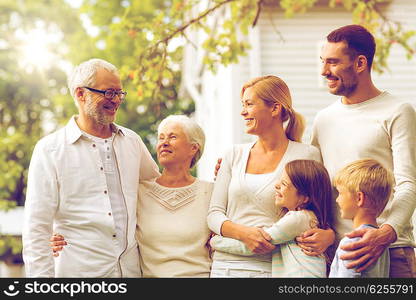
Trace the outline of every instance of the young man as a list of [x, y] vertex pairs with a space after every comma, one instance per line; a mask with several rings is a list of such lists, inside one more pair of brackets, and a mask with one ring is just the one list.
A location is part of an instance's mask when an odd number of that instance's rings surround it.
[[[363, 229], [352, 232], [349, 237], [363, 237], [359, 240], [342, 247], [350, 253], [340, 258], [353, 261], [347, 266], [360, 272], [366, 269], [376, 261], [388, 246], [390, 250], [390, 277], [416, 277], [416, 267], [411, 218], [415, 209], [416, 201], [416, 144], [414, 139], [416, 135], [416, 113], [412, 106], [375, 87], [371, 77], [371, 67], [375, 51], [374, 37], [364, 27], [357, 25], [348, 25], [335, 30], [327, 36], [327, 41], [322, 50], [322, 76], [326, 77], [330, 93], [341, 96], [336, 102], [318, 113], [313, 124], [312, 144], [320, 149], [324, 164], [332, 179], [339, 169], [353, 161], [365, 158], [372, 158], [377, 160], [393, 173], [395, 182], [394, 192], [378, 221], [381, 226], [377, 229]], [[351, 221], [342, 219], [337, 213], [335, 224], [338, 240], [353, 229]]]
[[[135, 238], [137, 195], [139, 179], [150, 179], [159, 175], [157, 166], [139, 136], [129, 129], [113, 124], [119, 106], [125, 97], [117, 70], [111, 63], [98, 59], [92, 59], [77, 66], [68, 81], [69, 89], [79, 109], [79, 115], [72, 117], [65, 127], [41, 139], [35, 147], [29, 169], [23, 233], [23, 255], [27, 277], [140, 277], [138, 248]], [[53, 232], [64, 235], [69, 244], [59, 257], [54, 261], [48, 242]]]
[[[364, 159], [350, 163], [339, 171], [334, 178], [334, 184], [338, 192], [338, 196], [336, 200], [338, 204], [341, 218], [351, 220], [353, 224], [353, 229], [379, 228], [376, 220], [385, 207], [391, 193], [393, 181], [391, 174], [379, 163], [375, 160], [371, 159]], [[345, 237], [341, 240], [332, 262], [329, 277], [373, 277], [378, 278], [385, 277], [389, 277], [389, 250], [385, 249], [377, 261], [365, 270], [361, 272], [345, 267], [350, 262], [339, 257], [349, 252], [340, 247], [361, 239], [357, 237], [353, 238]]]

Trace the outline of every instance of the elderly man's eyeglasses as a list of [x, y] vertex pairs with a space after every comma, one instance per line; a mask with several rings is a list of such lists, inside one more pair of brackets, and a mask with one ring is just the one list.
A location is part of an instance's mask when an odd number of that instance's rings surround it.
[[105, 98], [109, 100], [113, 100], [116, 95], [118, 96], [121, 101], [122, 101], [125, 99], [127, 92], [121, 91], [123, 90], [108, 89], [104, 90], [100, 90], [84, 86], [83, 88], [85, 88], [93, 92], [99, 93], [103, 94]]

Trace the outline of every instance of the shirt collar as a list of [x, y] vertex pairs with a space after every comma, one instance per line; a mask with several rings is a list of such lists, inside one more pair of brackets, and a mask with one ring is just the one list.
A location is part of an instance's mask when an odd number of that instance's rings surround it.
[[[76, 142], [82, 135], [82, 132], [75, 120], [77, 116], [75, 115], [76, 116], [72, 116], [68, 123], [66, 127], [67, 137], [67, 142], [68, 144], [72, 144]], [[121, 127], [111, 122], [110, 127], [112, 132], [116, 133], [116, 135], [119, 134], [123, 136], [125, 135]]]

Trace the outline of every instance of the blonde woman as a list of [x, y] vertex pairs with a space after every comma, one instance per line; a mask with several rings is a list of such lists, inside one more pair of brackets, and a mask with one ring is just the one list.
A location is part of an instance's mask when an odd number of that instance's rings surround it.
[[[297, 159], [309, 159], [320, 161], [321, 157], [318, 149], [310, 145], [302, 144], [301, 140], [305, 125], [303, 117], [293, 109], [291, 95], [288, 87], [283, 80], [275, 76], [263, 76], [251, 80], [242, 86], [241, 95], [242, 108], [241, 115], [245, 119], [246, 133], [257, 136], [257, 140], [252, 143], [235, 145], [225, 155], [216, 179], [207, 220], [209, 228], [217, 234], [242, 241], [255, 254], [251, 256], [244, 256], [218, 251], [214, 251], [211, 277], [271, 277], [271, 262], [272, 252], [276, 247], [270, 243], [271, 237], [261, 228], [270, 226], [277, 221], [279, 213], [274, 204], [274, 185], [281, 176], [287, 162]], [[321, 242], [321, 247], [326, 249], [334, 241], [334, 233], [330, 229], [325, 232], [326, 236]]]

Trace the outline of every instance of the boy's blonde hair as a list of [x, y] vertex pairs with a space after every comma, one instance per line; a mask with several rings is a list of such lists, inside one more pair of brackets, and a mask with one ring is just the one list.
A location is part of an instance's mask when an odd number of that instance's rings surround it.
[[334, 179], [335, 188], [341, 186], [347, 189], [350, 193], [362, 192], [369, 201], [369, 205], [367, 207], [377, 211], [377, 215], [381, 214], [389, 199], [392, 191], [393, 178], [390, 172], [377, 161], [373, 159], [361, 159], [353, 162], [347, 165], [339, 171], [337, 173]]

